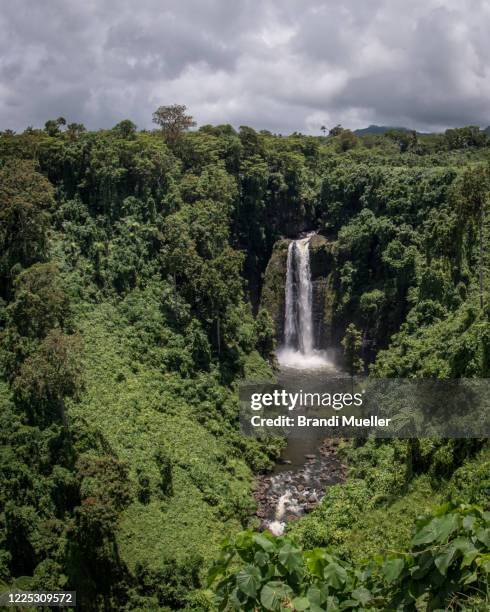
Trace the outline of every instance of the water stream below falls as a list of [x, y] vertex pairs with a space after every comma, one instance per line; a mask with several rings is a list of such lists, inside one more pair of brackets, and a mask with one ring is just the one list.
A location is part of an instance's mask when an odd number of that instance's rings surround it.
[[[340, 482], [345, 478], [346, 466], [342, 464], [336, 454], [338, 440], [320, 440], [312, 438], [290, 438], [279, 462], [271, 474], [259, 477], [255, 494], [258, 507], [257, 516], [262, 520], [262, 526], [278, 536], [283, 533], [286, 523], [312, 510], [323, 498], [327, 486]], [[309, 244], [313, 232], [302, 238], [290, 242], [288, 249], [285, 288], [285, 312], [283, 344], [277, 354], [280, 367], [278, 382], [282, 388], [313, 388], [328, 377], [339, 376], [339, 372], [329, 360], [327, 352], [316, 345], [313, 329], [312, 296], [309, 250]]]
[[279, 470], [260, 478], [255, 494], [258, 506], [257, 515], [261, 520], [261, 527], [270, 531], [275, 535], [281, 535], [284, 531], [287, 522], [294, 520], [311, 511], [324, 497], [326, 487], [344, 481], [346, 468], [336, 456], [336, 450], [335, 443], [339, 441], [326, 441], [315, 453], [303, 456], [301, 466], [296, 466], [286, 470]]
[[[290, 438], [278, 462], [271, 473], [259, 477], [254, 495], [258, 506], [257, 515], [261, 520], [261, 528], [270, 530], [274, 535], [281, 535], [287, 523], [311, 511], [323, 498], [326, 487], [344, 481], [346, 473], [346, 466], [342, 464], [336, 452], [339, 441], [336, 439]], [[278, 378], [281, 386], [285, 387], [297, 385], [299, 379], [303, 388], [307, 388], [321, 377], [332, 376], [337, 372], [333, 366], [326, 364], [322, 368], [300, 369], [282, 366]]]

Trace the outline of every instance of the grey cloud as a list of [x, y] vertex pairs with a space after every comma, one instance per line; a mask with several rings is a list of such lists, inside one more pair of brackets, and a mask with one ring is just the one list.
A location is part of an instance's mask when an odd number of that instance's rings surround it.
[[24, 129], [28, 125], [41, 125], [48, 119], [62, 114], [70, 121], [84, 122], [90, 128], [109, 127], [130, 116], [140, 127], [150, 127], [152, 111], [160, 104], [185, 102], [199, 123], [247, 124], [280, 132], [302, 131], [318, 133], [319, 126], [340, 123], [356, 128], [371, 122], [409, 125], [423, 130], [473, 123], [490, 124], [490, 81], [488, 72], [490, 9], [485, 0], [236, 0], [84, 0], [18, 0], [12, 4], [4, 0], [0, 17], [0, 128]]

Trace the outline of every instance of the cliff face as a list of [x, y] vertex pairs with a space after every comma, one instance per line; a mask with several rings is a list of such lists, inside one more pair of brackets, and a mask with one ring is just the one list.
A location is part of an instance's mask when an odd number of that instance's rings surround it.
[[335, 268], [334, 249], [334, 243], [328, 241], [324, 236], [314, 235], [310, 241], [310, 267], [313, 290], [313, 302], [312, 306], [315, 343], [316, 348], [324, 349], [332, 347], [334, 339], [333, 334], [333, 320], [336, 297], [334, 290], [334, 272]]
[[260, 302], [262, 307], [266, 308], [274, 322], [276, 335], [279, 345], [282, 341], [284, 332], [285, 298], [285, 286], [287, 266], [287, 253], [290, 240], [282, 239], [275, 243], [273, 249], [272, 254], [265, 271], [263, 284]]
[[[310, 266], [313, 294], [313, 319], [315, 348], [325, 349], [331, 347], [336, 339], [333, 333], [333, 321], [336, 296], [334, 289], [334, 272], [335, 268], [334, 247], [335, 243], [329, 242], [324, 236], [314, 235], [310, 241]], [[275, 243], [272, 255], [265, 272], [261, 300], [261, 305], [267, 309], [274, 321], [277, 339], [279, 344], [283, 341], [284, 333], [285, 288], [287, 265], [287, 252], [290, 239], [283, 239]]]

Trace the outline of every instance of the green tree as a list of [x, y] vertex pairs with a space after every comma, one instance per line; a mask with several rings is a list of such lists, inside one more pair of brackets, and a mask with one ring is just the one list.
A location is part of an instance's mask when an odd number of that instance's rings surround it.
[[69, 140], [72, 141], [77, 140], [86, 130], [85, 126], [80, 123], [71, 123], [67, 125], [66, 134]]
[[13, 380], [12, 388], [17, 403], [24, 407], [30, 422], [45, 425], [53, 421], [60, 421], [66, 424], [65, 401], [66, 397], [77, 397], [82, 387], [82, 366], [80, 358], [82, 347], [81, 338], [77, 335], [67, 335], [58, 330], [51, 330], [37, 348], [21, 364], [17, 374]]
[[117, 124], [112, 128], [114, 132], [118, 134], [121, 138], [130, 139], [134, 138], [136, 134], [137, 128], [136, 124], [134, 124], [130, 119], [125, 119]]
[[344, 130], [344, 128], [339, 124], [337, 124], [337, 125], [330, 129], [329, 132], [329, 136], [335, 137], [340, 135]]
[[415, 149], [418, 139], [416, 130], [397, 130], [393, 129], [387, 131], [384, 135], [394, 141], [399, 147], [400, 152], [403, 153]]
[[14, 285], [15, 292], [14, 298], [7, 308], [10, 323], [20, 335], [32, 338], [42, 339], [53, 328], [65, 329], [69, 324], [71, 311], [68, 297], [62, 285], [62, 281], [54, 263], [35, 264], [26, 270], [22, 271], [15, 280]]
[[85, 542], [89, 541], [94, 548], [101, 544], [104, 537], [112, 537], [119, 518], [120, 512], [126, 508], [132, 497], [130, 485], [128, 481], [128, 469], [126, 464], [111, 456], [104, 456], [100, 457], [87, 454], [82, 454], [77, 462], [76, 469], [80, 483], [81, 503], [77, 511], [77, 519], [80, 538]]
[[350, 376], [363, 372], [364, 366], [361, 356], [362, 346], [362, 335], [360, 330], [356, 327], [354, 323], [350, 323], [347, 328], [343, 339], [342, 340], [342, 344], [344, 351], [344, 357]]
[[488, 267], [488, 254], [486, 250], [486, 244], [488, 240], [488, 233], [486, 225], [486, 220], [489, 196], [490, 184], [488, 168], [480, 165], [466, 170], [462, 177], [460, 188], [460, 207], [464, 217], [465, 218], [476, 225], [478, 234], [478, 264], [479, 286], [479, 296], [480, 306], [483, 310], [484, 303], [485, 285], [485, 272]]
[[61, 126], [66, 125], [66, 119], [63, 117], [59, 117], [54, 120], [50, 120], [46, 121], [45, 126], [45, 130], [48, 135], [53, 137], [59, 135]]
[[50, 218], [49, 211], [54, 205], [54, 193], [53, 188], [49, 181], [37, 171], [34, 162], [25, 160], [9, 160], [0, 170], [0, 277], [3, 281], [3, 287], [2, 292], [5, 296], [11, 286], [12, 279], [16, 271], [15, 265], [26, 267], [45, 258], [47, 250], [47, 233]]
[[347, 129], [343, 129], [341, 133], [339, 134], [338, 138], [339, 146], [338, 144], [340, 152], [345, 152], [354, 148], [358, 146], [359, 142], [358, 138], [352, 131]]
[[272, 319], [268, 311], [264, 308], [260, 308], [255, 320], [255, 327], [254, 331], [256, 340], [256, 345], [257, 349], [262, 356], [267, 359], [271, 359], [273, 356], [275, 348], [274, 327]]
[[187, 107], [184, 105], [173, 104], [175, 105], [161, 106], [153, 113], [153, 122], [159, 125], [166, 140], [170, 143], [175, 143], [183, 132], [196, 125], [196, 123], [192, 116], [186, 114]]
[[449, 129], [445, 132], [444, 137], [446, 141], [447, 145], [450, 150], [461, 149], [472, 147], [476, 148], [485, 146], [488, 142], [488, 135], [477, 126], [465, 126], [467, 127]]
[[84, 453], [79, 456], [75, 468], [80, 494], [80, 503], [74, 510], [74, 523], [68, 544], [67, 564], [73, 568], [73, 572], [80, 595], [80, 604], [83, 608], [104, 609], [114, 609], [116, 601], [124, 600], [123, 592], [127, 589], [127, 569], [120, 558], [116, 536], [121, 514], [131, 502], [133, 497], [129, 477], [127, 464], [110, 455], [97, 456], [91, 453]]

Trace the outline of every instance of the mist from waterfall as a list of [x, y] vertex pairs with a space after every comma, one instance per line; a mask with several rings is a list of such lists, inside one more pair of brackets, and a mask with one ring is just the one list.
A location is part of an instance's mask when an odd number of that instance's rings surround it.
[[325, 366], [328, 362], [324, 352], [315, 349], [313, 326], [313, 287], [311, 279], [310, 262], [310, 241], [314, 233], [310, 233], [306, 237], [291, 241], [288, 247], [285, 293], [284, 345], [278, 350], [278, 358], [281, 365], [297, 368], [312, 368]]

